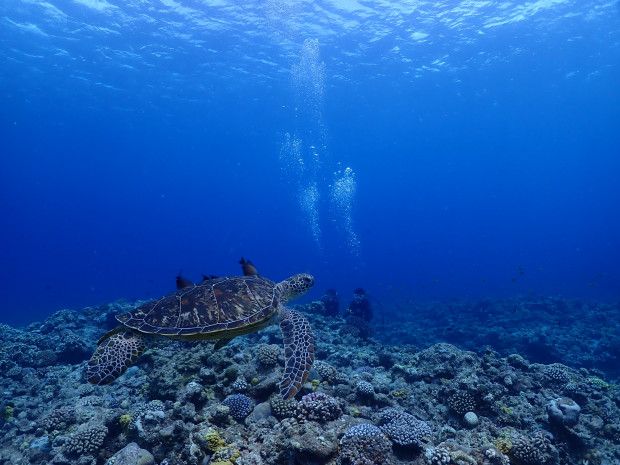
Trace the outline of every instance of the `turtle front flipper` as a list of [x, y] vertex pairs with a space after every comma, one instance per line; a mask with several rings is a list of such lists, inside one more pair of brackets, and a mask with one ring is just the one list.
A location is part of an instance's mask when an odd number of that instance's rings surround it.
[[280, 326], [283, 338], [285, 353], [285, 370], [280, 385], [280, 393], [284, 399], [288, 399], [294, 397], [301, 389], [307, 378], [314, 360], [314, 340], [310, 325], [306, 318], [300, 313], [294, 310], [282, 307], [280, 313]]
[[93, 384], [102, 385], [110, 383], [121, 376], [142, 354], [146, 348], [146, 338], [140, 333], [122, 328], [118, 328], [109, 332], [101, 338], [98, 344], [98, 348], [92, 356], [87, 366], [87, 377], [89, 382]]

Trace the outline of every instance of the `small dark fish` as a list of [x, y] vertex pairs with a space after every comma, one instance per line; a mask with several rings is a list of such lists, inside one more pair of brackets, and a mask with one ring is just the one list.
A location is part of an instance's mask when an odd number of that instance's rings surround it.
[[242, 268], [244, 276], [259, 276], [259, 274], [255, 266], [254, 266], [250, 260], [246, 260], [242, 257], [240, 261], [238, 263], [242, 265]]
[[213, 275], [209, 275], [209, 276], [202, 274], [203, 277], [202, 282], [214, 279], [217, 279], [218, 277]]
[[176, 283], [177, 289], [193, 286], [193, 283], [187, 279], [181, 276], [183, 270], [181, 269], [177, 277], [176, 278]]

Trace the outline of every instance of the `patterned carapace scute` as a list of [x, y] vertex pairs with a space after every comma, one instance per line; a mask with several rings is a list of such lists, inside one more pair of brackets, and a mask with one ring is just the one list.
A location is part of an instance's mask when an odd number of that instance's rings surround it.
[[283, 377], [280, 384], [280, 392], [283, 398], [287, 399], [291, 398], [300, 391], [308, 376], [314, 360], [314, 340], [309, 322], [306, 319], [300, 312], [286, 308], [282, 308], [280, 325], [282, 334], [285, 351], [285, 369]]
[[189, 337], [221, 331], [239, 330], [243, 334], [251, 332], [253, 326], [269, 319], [278, 309], [278, 297], [275, 283], [265, 278], [256, 276], [218, 278], [205, 281], [178, 290], [159, 299], [151, 301], [132, 311], [117, 317], [118, 321], [128, 327], [145, 333], [169, 336]]
[[87, 368], [87, 377], [89, 382], [93, 384], [104, 385], [113, 381], [122, 375], [142, 354], [146, 347], [145, 337], [139, 333], [129, 330], [121, 330], [100, 341], [97, 349], [89, 361]]

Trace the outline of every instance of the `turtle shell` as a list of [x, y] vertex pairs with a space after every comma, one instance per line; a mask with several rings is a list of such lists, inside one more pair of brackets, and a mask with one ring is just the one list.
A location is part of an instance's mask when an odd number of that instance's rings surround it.
[[231, 337], [255, 331], [270, 324], [278, 309], [280, 300], [275, 283], [265, 278], [256, 276], [218, 278], [204, 281], [191, 286], [179, 289], [175, 292], [141, 306], [130, 312], [116, 317], [118, 321], [128, 327], [145, 333], [179, 337], [183, 339], [215, 339]]

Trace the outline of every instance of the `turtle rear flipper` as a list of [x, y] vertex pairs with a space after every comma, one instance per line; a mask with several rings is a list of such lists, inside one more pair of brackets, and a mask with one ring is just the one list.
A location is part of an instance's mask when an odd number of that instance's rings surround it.
[[122, 375], [142, 354], [146, 348], [146, 341], [143, 335], [135, 331], [117, 328], [109, 332], [101, 338], [98, 344], [98, 348], [92, 356], [87, 366], [87, 377], [89, 382], [93, 384], [102, 385], [108, 384]]
[[306, 318], [300, 312], [286, 308], [282, 308], [280, 315], [281, 319], [280, 326], [283, 338], [285, 353], [285, 369], [284, 374], [280, 383], [280, 393], [284, 399], [293, 398], [305, 383], [314, 360], [314, 341], [310, 325]]

